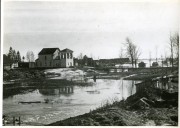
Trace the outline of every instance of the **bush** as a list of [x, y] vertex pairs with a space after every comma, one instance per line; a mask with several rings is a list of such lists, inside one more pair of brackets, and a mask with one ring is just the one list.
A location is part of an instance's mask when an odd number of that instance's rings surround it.
[[153, 62], [152, 65], [152, 67], [158, 67], [160, 65], [156, 62]]
[[144, 62], [140, 62], [138, 65], [139, 68], [143, 68], [147, 66], [146, 65]]

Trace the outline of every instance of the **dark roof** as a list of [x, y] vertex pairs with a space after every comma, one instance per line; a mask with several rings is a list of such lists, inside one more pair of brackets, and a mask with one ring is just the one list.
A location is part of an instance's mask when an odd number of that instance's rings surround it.
[[126, 63], [130, 61], [129, 58], [115, 58], [113, 59], [100, 59], [99, 62], [104, 63]]
[[83, 59], [89, 59], [93, 60], [93, 58], [89, 57], [86, 55], [84, 55]]
[[65, 48], [67, 49], [65, 49], [60, 52], [71, 52], [72, 54], [73, 51], [69, 49]]
[[52, 54], [58, 49], [60, 52], [60, 49], [59, 48], [43, 48], [39, 53], [38, 55], [41, 55]]

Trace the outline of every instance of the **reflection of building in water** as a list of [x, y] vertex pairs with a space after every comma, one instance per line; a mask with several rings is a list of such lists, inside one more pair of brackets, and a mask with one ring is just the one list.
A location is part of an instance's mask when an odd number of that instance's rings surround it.
[[43, 89], [39, 89], [39, 92], [44, 95], [54, 95], [67, 94], [71, 94], [75, 91], [74, 90], [73, 86], [64, 86], [54, 89], [53, 88], [49, 89], [51, 88]]
[[64, 94], [69, 94], [74, 92], [73, 86], [66, 86], [64, 87], [60, 87], [59, 90], [59, 94], [66, 93]]
[[160, 77], [154, 78], [150, 81], [146, 81], [136, 84], [136, 90], [137, 92], [141, 92], [144, 91], [147, 86], [150, 86], [151, 88], [158, 89], [171, 93], [177, 92], [178, 88], [178, 82], [173, 81], [174, 78], [174, 80], [179, 78], [176, 76], [163, 76], [165, 77]]

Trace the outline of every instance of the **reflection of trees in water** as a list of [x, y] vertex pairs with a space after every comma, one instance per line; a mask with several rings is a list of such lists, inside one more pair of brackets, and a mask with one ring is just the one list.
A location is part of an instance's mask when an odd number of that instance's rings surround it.
[[64, 87], [54, 88], [40, 89], [39, 90], [40, 93], [44, 95], [54, 95], [67, 94], [72, 94], [74, 91], [74, 87], [72, 86], [62, 86]]
[[134, 94], [136, 90], [135, 91], [135, 87], [136, 81], [131, 80], [131, 81], [128, 82], [127, 88], [128, 90], [127, 89], [128, 93], [129, 96]]
[[124, 99], [128, 97], [129, 96], [134, 94], [136, 90], [135, 89], [135, 84], [138, 82], [136, 81], [135, 81], [131, 80], [133, 81], [125, 80], [126, 81], [122, 80], [120, 81], [121, 87], [120, 86], [121, 94], [122, 99]]
[[135, 85], [137, 82], [138, 81], [134, 81], [132, 80], [131, 84], [132, 82], [131, 86], [132, 84], [131, 89], [131, 94], [132, 96], [135, 92]]

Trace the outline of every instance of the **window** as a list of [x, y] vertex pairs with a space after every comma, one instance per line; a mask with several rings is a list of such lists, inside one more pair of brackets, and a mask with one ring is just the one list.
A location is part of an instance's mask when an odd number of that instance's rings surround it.
[[50, 65], [51, 67], [51, 63], [50, 61]]
[[45, 61], [47, 59], [45, 55]]
[[64, 60], [66, 58], [66, 54], [64, 54]]
[[67, 57], [69, 60], [69, 53], [67, 53]]
[[72, 60], [72, 53], [70, 53], [70, 57]]

